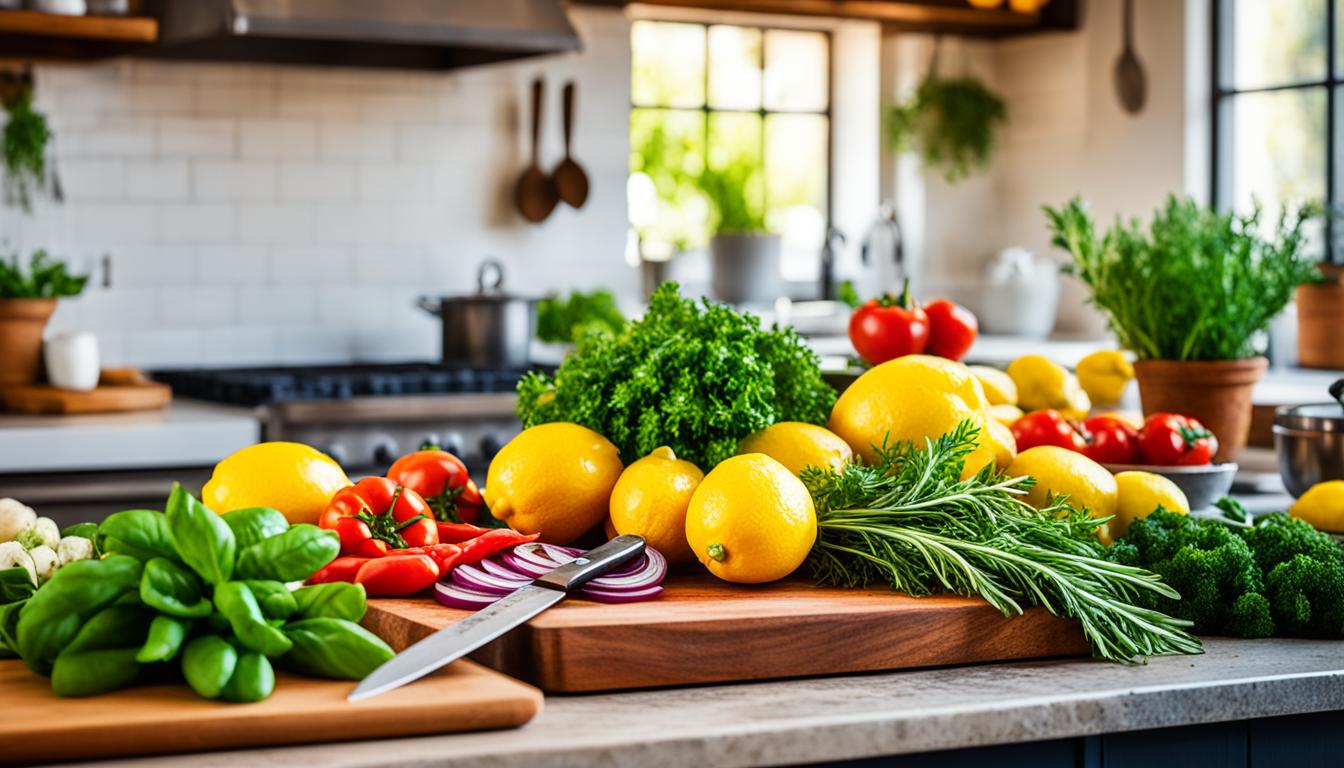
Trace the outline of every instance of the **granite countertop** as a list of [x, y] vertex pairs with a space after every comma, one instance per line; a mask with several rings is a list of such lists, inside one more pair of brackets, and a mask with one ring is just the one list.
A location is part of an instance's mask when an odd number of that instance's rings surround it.
[[238, 765], [320, 765], [330, 768], [393, 766], [704, 766], [779, 765], [1011, 743], [1344, 709], [1344, 647], [1339, 642], [1296, 640], [1233, 640], [1208, 638], [1204, 656], [1158, 658], [1141, 667], [1086, 660], [1040, 661], [814, 679], [598, 695], [548, 697], [542, 714], [522, 729], [484, 733], [227, 752], [114, 762], [110, 765], [234, 768]]

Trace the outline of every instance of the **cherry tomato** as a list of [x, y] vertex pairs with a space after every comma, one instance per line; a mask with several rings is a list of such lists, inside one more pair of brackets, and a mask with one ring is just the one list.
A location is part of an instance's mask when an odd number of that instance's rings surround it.
[[1157, 413], [1148, 417], [1140, 433], [1142, 452], [1146, 463], [1165, 466], [1184, 465], [1201, 465], [1210, 463], [1218, 450], [1219, 444], [1216, 436], [1195, 419], [1183, 415], [1170, 413]]
[[875, 365], [906, 355], [923, 353], [929, 338], [929, 319], [923, 310], [911, 300], [908, 279], [900, 298], [889, 295], [871, 300], [854, 311], [849, 321], [849, 335], [854, 348], [861, 358], [870, 364]]
[[930, 326], [928, 343], [925, 349], [925, 353], [959, 361], [968, 351], [978, 335], [978, 322], [976, 316], [969, 310], [947, 299], [939, 299], [924, 305]]
[[401, 457], [388, 470], [387, 477], [395, 482], [413, 490], [424, 498], [432, 508], [436, 521], [454, 523], [476, 523], [480, 517], [483, 504], [479, 490], [472, 480], [464, 463], [451, 453], [437, 449], [425, 449]]
[[1016, 421], [1011, 428], [1019, 451], [1024, 451], [1030, 448], [1046, 445], [1082, 452], [1087, 444], [1085, 437], [1071, 422], [1058, 411], [1053, 409], [1046, 409], [1028, 413]]
[[1101, 464], [1137, 464], [1142, 462], [1139, 432], [1129, 424], [1112, 416], [1097, 416], [1084, 421], [1084, 429], [1088, 434], [1089, 441], [1082, 453]]

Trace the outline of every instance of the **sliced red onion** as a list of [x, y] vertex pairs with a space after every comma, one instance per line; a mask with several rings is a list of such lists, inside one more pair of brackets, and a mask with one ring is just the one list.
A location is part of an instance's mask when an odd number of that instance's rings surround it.
[[[516, 546], [485, 559], [478, 564], [464, 564], [453, 568], [450, 578], [440, 581], [435, 589], [436, 600], [446, 605], [474, 610], [483, 607], [529, 583], [538, 576], [573, 560], [582, 554], [581, 550], [534, 542]], [[649, 599], [662, 593], [661, 581], [665, 578], [668, 566], [666, 558], [656, 550], [647, 547], [645, 553], [619, 569], [589, 582], [577, 592], [578, 596], [601, 602], [618, 603]]]
[[489, 594], [467, 589], [448, 581], [439, 581], [434, 588], [434, 596], [438, 602], [448, 607], [472, 610], [478, 610], [494, 603], [501, 597], [497, 594]]
[[465, 588], [490, 593], [497, 593], [506, 594], [530, 583], [531, 579], [519, 578], [503, 578], [487, 572], [473, 565], [464, 564], [456, 567], [452, 570], [451, 575], [453, 582]]
[[661, 584], [627, 591], [597, 589], [587, 585], [579, 591], [579, 596], [599, 602], [616, 603], [634, 602], [652, 598], [661, 594], [664, 590]]

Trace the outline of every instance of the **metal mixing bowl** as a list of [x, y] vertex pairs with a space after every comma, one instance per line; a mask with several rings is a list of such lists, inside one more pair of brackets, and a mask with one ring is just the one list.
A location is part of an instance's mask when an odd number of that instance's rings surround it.
[[1273, 431], [1281, 476], [1289, 492], [1296, 498], [1314, 485], [1329, 480], [1344, 479], [1344, 410], [1338, 402], [1295, 406], [1287, 406], [1277, 409], [1274, 420]]

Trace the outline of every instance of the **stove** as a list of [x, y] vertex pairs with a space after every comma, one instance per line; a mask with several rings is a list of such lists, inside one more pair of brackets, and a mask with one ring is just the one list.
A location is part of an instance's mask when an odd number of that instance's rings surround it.
[[496, 452], [522, 428], [515, 415], [516, 385], [526, 371], [477, 369], [438, 363], [411, 362], [330, 366], [173, 370], [155, 372], [154, 378], [170, 385], [177, 396], [254, 409], [262, 415], [264, 439], [302, 442], [322, 450], [349, 470], [383, 471], [398, 457], [425, 444], [436, 444], [461, 457], [474, 472], [482, 472]]

